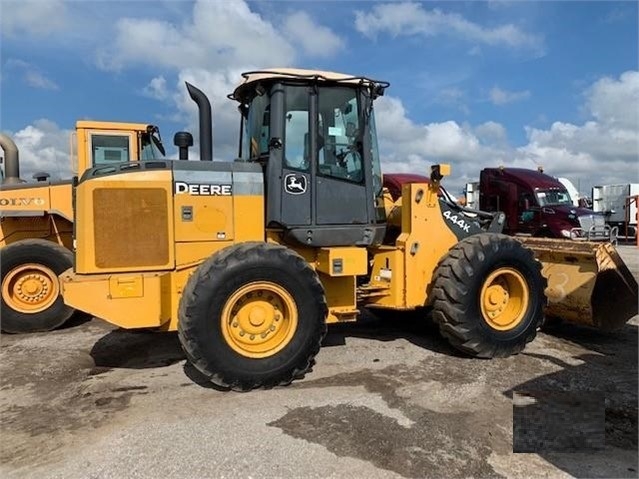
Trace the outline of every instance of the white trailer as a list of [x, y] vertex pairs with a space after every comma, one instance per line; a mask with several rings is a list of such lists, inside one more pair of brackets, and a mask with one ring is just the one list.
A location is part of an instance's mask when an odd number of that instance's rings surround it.
[[568, 178], [561, 177], [557, 178], [560, 183], [562, 183], [567, 190], [574, 206], [579, 207], [579, 201], [581, 197], [577, 189], [571, 181]]
[[637, 203], [635, 198], [639, 195], [639, 183], [631, 183], [629, 184], [619, 184], [594, 186], [592, 192], [593, 210], [604, 214], [609, 225], [618, 227], [619, 232], [619, 236], [623, 236], [634, 237], [637, 233]]
[[479, 210], [480, 200], [479, 196], [480, 194], [480, 184], [477, 180], [477, 182], [470, 182], [466, 184], [465, 194], [466, 200], [466, 207], [472, 209]]

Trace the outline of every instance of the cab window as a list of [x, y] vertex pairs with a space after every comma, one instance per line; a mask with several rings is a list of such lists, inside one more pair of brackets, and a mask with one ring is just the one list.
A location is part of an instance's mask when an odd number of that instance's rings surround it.
[[116, 135], [103, 135], [97, 134], [91, 136], [91, 142], [92, 162], [94, 166], [106, 164], [121, 163], [130, 161], [130, 138], [128, 135], [124, 136]]
[[297, 169], [304, 171], [308, 171], [310, 167], [308, 141], [309, 143], [309, 122], [308, 111], [304, 110], [291, 110], [286, 113], [286, 125], [285, 134], [286, 140], [284, 161], [287, 168]]
[[344, 180], [360, 183], [364, 181], [362, 155], [362, 143], [357, 96], [357, 90], [350, 88], [320, 89], [319, 102], [320, 120], [320, 131], [319, 142], [320, 150], [318, 170], [320, 174]]
[[284, 162], [285, 167], [307, 172], [310, 171], [310, 140], [309, 103], [308, 92], [306, 88], [291, 86], [287, 86], [286, 89]]

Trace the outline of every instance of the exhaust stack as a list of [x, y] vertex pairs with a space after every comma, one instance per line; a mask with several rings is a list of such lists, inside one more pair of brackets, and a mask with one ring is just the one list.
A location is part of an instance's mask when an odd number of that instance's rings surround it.
[[200, 161], [212, 161], [213, 157], [212, 146], [212, 122], [211, 105], [206, 95], [200, 90], [188, 82], [185, 82], [190, 97], [197, 103], [199, 111], [199, 130], [200, 152]]
[[14, 141], [7, 135], [0, 133], [0, 145], [4, 151], [5, 177], [3, 184], [15, 184], [24, 182], [20, 179], [19, 168], [19, 154], [18, 149]]

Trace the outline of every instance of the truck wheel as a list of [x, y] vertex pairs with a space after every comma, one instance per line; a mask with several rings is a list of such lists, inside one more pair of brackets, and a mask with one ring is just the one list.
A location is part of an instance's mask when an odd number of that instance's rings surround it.
[[532, 251], [513, 238], [500, 234], [485, 233], [465, 238], [452, 248], [437, 269], [433, 283], [433, 318], [438, 324], [441, 332], [455, 348], [470, 355], [483, 358], [504, 357], [520, 352], [534, 337], [543, 320], [545, 280], [541, 274], [541, 265], [535, 259]]
[[178, 331], [181, 344], [190, 362], [215, 384], [223, 388], [244, 391], [256, 388], [289, 384], [292, 380], [303, 377], [310, 367], [326, 331], [327, 306], [323, 288], [316, 273], [300, 255], [280, 245], [252, 242], [233, 246], [220, 251], [204, 262], [188, 280], [180, 302]]
[[69, 250], [53, 242], [40, 239], [29, 239], [10, 244], [0, 250], [1, 292], [1, 331], [8, 333], [26, 333], [51, 330], [60, 326], [73, 315], [74, 309], [66, 305], [62, 298], [58, 275], [73, 266], [73, 255]]

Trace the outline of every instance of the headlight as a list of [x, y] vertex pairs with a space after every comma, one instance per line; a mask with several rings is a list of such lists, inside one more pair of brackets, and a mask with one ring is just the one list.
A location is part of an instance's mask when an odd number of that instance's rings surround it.
[[572, 238], [571, 231], [569, 230], [561, 230], [561, 235], [566, 238]]

